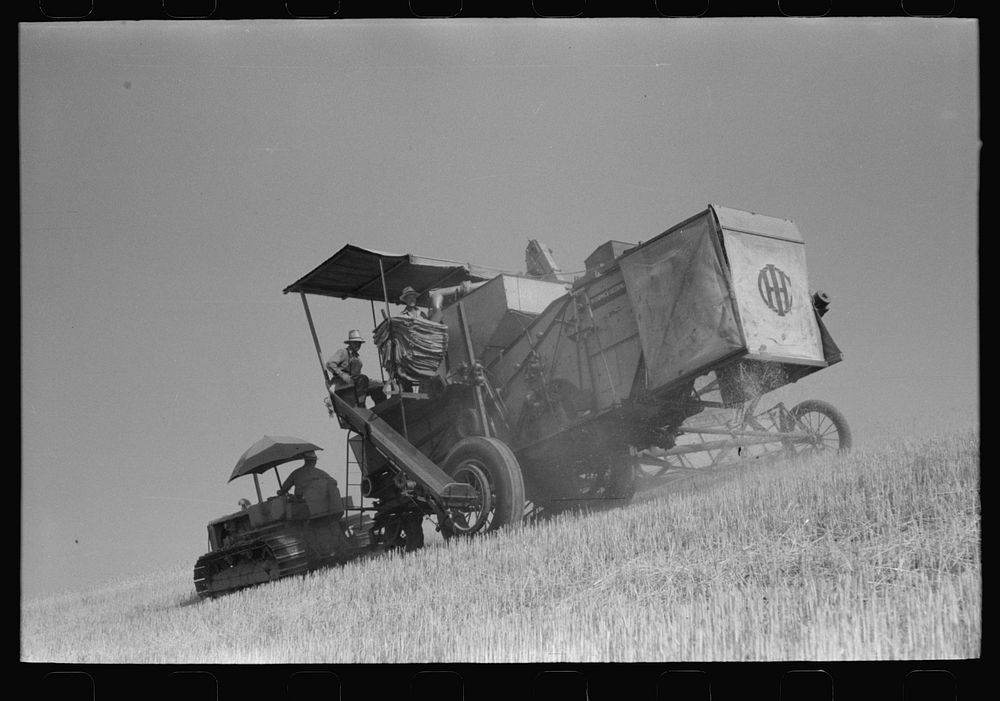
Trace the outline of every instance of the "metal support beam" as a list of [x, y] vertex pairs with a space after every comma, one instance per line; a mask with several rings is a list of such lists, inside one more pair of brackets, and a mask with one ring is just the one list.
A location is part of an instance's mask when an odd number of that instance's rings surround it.
[[[377, 349], [376, 351], [376, 356], [380, 359], [379, 365], [380, 377], [383, 385], [385, 385], [385, 377], [383, 367]], [[375, 313], [374, 300], [370, 301], [371, 306], [371, 310], [373, 322], [373, 329], [375, 329], [378, 325]]]
[[324, 379], [324, 387], [329, 389], [330, 381], [325, 364], [323, 361], [322, 353], [316, 330], [306, 298], [305, 293], [300, 293], [301, 298], [310, 330], [321, 369]]
[[[391, 323], [391, 309], [390, 309], [384, 268], [382, 259], [379, 257], [379, 266], [385, 306], [385, 315], [388, 326], [388, 340], [391, 351], [394, 344], [392, 324]], [[403, 431], [403, 435], [408, 441], [408, 433], [405, 407], [405, 403], [400, 396], [400, 400], [401, 423]], [[399, 382], [397, 377], [391, 378], [394, 386]], [[397, 390], [402, 391], [402, 387], [400, 385]]]
[[[468, 357], [470, 365], [470, 369], [474, 367], [476, 361], [474, 355], [474, 349], [464, 307], [462, 301], [457, 301], [458, 314], [462, 329]], [[481, 386], [478, 383], [474, 385], [474, 399], [484, 435], [489, 436], [491, 435]]]
[[725, 448], [734, 448], [772, 443], [777, 443], [787, 440], [801, 440], [809, 435], [798, 433], [796, 434], [770, 434], [768, 438], [748, 436], [745, 438], [678, 445], [663, 452], [658, 455], [678, 455], [703, 452]]
[[713, 435], [725, 435], [735, 437], [750, 437], [769, 438], [773, 441], [777, 441], [786, 439], [793, 440], [800, 440], [812, 437], [812, 434], [803, 431], [778, 433], [766, 431], [742, 430], [736, 430], [724, 428], [687, 426], [683, 425], [678, 429], [678, 433], [683, 433]]

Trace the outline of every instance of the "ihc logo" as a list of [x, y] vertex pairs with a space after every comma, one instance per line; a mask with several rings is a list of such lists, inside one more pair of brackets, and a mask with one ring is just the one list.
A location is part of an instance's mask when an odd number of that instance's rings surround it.
[[768, 264], [760, 270], [758, 277], [758, 288], [761, 296], [766, 305], [780, 316], [787, 314], [791, 309], [793, 301], [790, 288], [790, 279], [786, 273], [772, 264]]

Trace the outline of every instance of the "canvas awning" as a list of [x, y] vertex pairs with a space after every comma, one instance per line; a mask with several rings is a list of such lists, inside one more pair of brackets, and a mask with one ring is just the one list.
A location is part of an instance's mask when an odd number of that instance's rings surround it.
[[404, 287], [411, 286], [419, 293], [422, 302], [426, 304], [426, 293], [431, 289], [454, 286], [466, 281], [477, 282], [491, 279], [503, 271], [446, 260], [375, 251], [348, 244], [319, 266], [284, 289], [284, 293], [295, 292], [335, 297], [382, 301], [384, 297], [381, 275], [384, 270], [386, 289], [390, 302], [396, 303]]

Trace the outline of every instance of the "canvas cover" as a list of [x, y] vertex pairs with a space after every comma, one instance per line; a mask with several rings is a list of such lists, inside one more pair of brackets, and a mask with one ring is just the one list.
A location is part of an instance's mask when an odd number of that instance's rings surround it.
[[725, 359], [744, 352], [745, 347], [736, 316], [734, 300], [725, 271], [725, 265], [711, 209], [648, 242], [625, 253], [619, 260], [628, 296], [635, 314], [646, 368], [647, 388], [652, 391], [662, 390], [681, 380], [704, 372]]

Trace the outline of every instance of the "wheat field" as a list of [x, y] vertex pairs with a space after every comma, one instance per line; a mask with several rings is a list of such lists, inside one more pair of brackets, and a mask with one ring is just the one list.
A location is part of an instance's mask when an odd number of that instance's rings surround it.
[[203, 602], [195, 596], [189, 566], [150, 573], [90, 591], [21, 601], [20, 659], [27, 662], [99, 663], [610, 662], [967, 659], [981, 656], [982, 584], [979, 426], [974, 425], [923, 437], [888, 440], [877, 448], [766, 464], [752, 463], [641, 492], [631, 506], [590, 515], [563, 515], [550, 521], [477, 539], [432, 543], [419, 553], [369, 558]]

